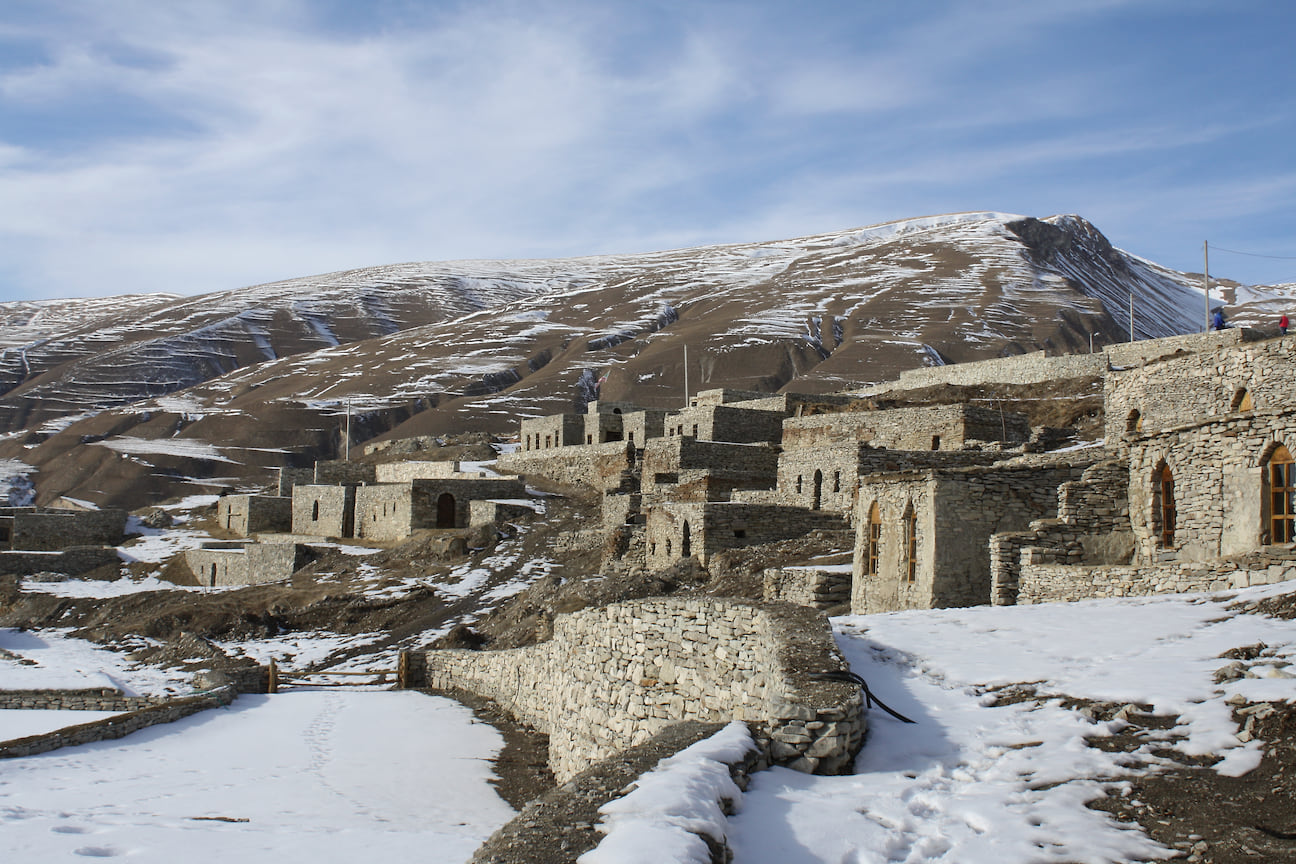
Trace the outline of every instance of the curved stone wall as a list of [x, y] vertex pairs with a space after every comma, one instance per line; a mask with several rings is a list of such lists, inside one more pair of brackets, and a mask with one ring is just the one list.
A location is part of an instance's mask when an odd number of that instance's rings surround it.
[[846, 665], [831, 636], [827, 618], [815, 610], [790, 605], [704, 599], [652, 599], [611, 605], [558, 617], [549, 643], [503, 651], [432, 651], [427, 654], [427, 681], [434, 688], [462, 688], [493, 699], [521, 721], [550, 736], [550, 766], [561, 783], [595, 762], [644, 741], [670, 724], [687, 719], [708, 722], [747, 720], [761, 739], [771, 762], [814, 773], [846, 772], [862, 742], [865, 726], [860, 695], [854, 684], [810, 679], [808, 673], [846, 669]]

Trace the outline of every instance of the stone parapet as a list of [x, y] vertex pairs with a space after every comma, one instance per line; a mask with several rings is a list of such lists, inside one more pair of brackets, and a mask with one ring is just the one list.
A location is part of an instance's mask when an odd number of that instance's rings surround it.
[[619, 490], [638, 458], [637, 449], [625, 442], [560, 447], [539, 451], [520, 451], [501, 455], [497, 462], [498, 470], [531, 478], [541, 478], [564, 487], [586, 487], [601, 492]]
[[862, 741], [865, 724], [859, 691], [851, 684], [809, 679], [808, 673], [846, 668], [824, 616], [816, 611], [786, 604], [761, 604], [737, 600], [659, 599], [628, 602], [557, 617], [551, 641], [526, 648], [497, 651], [433, 651], [426, 654], [429, 685], [442, 689], [463, 688], [497, 701], [520, 721], [550, 735], [550, 766], [561, 783], [588, 765], [644, 741], [674, 722], [689, 720], [708, 722], [747, 720], [768, 743], [772, 761], [807, 772], [838, 773], [847, 770]]
[[831, 568], [799, 567], [767, 568], [763, 574], [763, 599], [767, 602], [786, 602], [826, 611], [850, 602], [852, 582], [852, 567], [848, 564]]
[[1107, 371], [1108, 359], [1104, 353], [1049, 356], [1042, 351], [1029, 354], [942, 366], [928, 367], [904, 371], [892, 389], [914, 389], [942, 384], [965, 385], [998, 384], [1031, 384], [1054, 380], [1099, 376]]
[[1022, 604], [1068, 601], [1108, 597], [1128, 597], [1178, 593], [1238, 589], [1287, 581], [1296, 578], [1296, 553], [1285, 546], [1235, 557], [1205, 561], [1152, 563], [1128, 566], [1071, 566], [1049, 563], [1035, 563], [1032, 548], [1024, 549], [1017, 603]]
[[66, 747], [100, 741], [118, 739], [147, 727], [175, 721], [207, 709], [229, 705], [237, 696], [237, 692], [232, 685], [202, 694], [174, 699], [107, 718], [64, 728], [53, 732], [0, 742], [0, 759], [30, 756]]
[[115, 547], [88, 546], [70, 548], [57, 552], [13, 551], [0, 551], [0, 575], [8, 574], [27, 575], [42, 572], [56, 572], [71, 576], [77, 576], [107, 565], [116, 565], [122, 562]]
[[144, 697], [128, 696], [113, 688], [104, 687], [69, 690], [63, 689], [9, 690], [0, 691], [0, 710], [78, 710], [101, 711], [131, 711], [168, 701], [168, 697]]

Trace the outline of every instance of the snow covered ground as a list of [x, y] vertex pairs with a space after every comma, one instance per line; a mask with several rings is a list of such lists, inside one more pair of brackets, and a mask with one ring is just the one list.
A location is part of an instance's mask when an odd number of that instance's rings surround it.
[[[1083, 738], [1117, 733], [1124, 721], [1096, 722], [1056, 697], [1152, 705], [1154, 714], [1178, 714], [1180, 723], [1150, 742], [1186, 735], [1173, 746], [1188, 753], [1221, 755], [1217, 771], [1240, 775], [1259, 763], [1259, 744], [1239, 741], [1227, 700], [1296, 701], [1296, 622], [1242, 613], [1230, 604], [1296, 590], [1291, 583], [1240, 592], [1019, 607], [985, 607], [837, 618], [838, 641], [851, 664], [881, 700], [918, 722], [908, 726], [872, 710], [869, 737], [851, 776], [814, 777], [779, 768], [757, 774], [739, 802], [739, 814], [727, 819], [713, 814], [714, 784], [699, 783], [696, 761], [674, 766], [675, 780], [657, 778], [641, 806], [629, 796], [604, 808], [616, 859], [590, 852], [581, 863], [671, 861], [706, 862], [705, 847], [680, 845], [673, 860], [653, 855], [681, 825], [726, 832], [739, 864], [826, 862], [833, 864], [1103, 862], [1169, 857], [1173, 852], [1083, 804], [1111, 787], [1119, 793], [1130, 755], [1087, 747]], [[1223, 651], [1260, 642], [1269, 648], [1249, 666], [1254, 676], [1216, 684], [1213, 673], [1233, 661], [1218, 657]], [[995, 706], [993, 687], [1031, 682], [1042, 699]], [[1153, 765], [1161, 761], [1144, 748], [1136, 757]]]
[[[608, 837], [582, 864], [708, 861], [706, 848], [690, 831], [726, 833], [739, 864], [828, 862], [832, 864], [1058, 862], [1111, 862], [1168, 857], [1172, 851], [1083, 804], [1109, 790], [1120, 795], [1132, 759], [1157, 765], [1152, 746], [1221, 756], [1217, 771], [1241, 775], [1259, 763], [1260, 744], [1240, 740], [1231, 702], [1296, 701], [1296, 622], [1243, 612], [1238, 604], [1296, 591], [1290, 583], [1238, 592], [1016, 607], [982, 607], [840, 618], [834, 621], [842, 651], [880, 699], [918, 722], [907, 726], [873, 710], [868, 740], [850, 777], [813, 777], [778, 768], [755, 775], [746, 793], [738, 795], [719, 762], [749, 746], [743, 726], [734, 726], [659, 766], [633, 793], [605, 807]], [[413, 693], [330, 691], [241, 697], [233, 706], [108, 742], [0, 764], [0, 860], [45, 860], [67, 854], [151, 861], [266, 861], [397, 860], [466, 861], [477, 844], [512, 815], [486, 782], [501, 737], [457, 704]], [[116, 685], [137, 692], [173, 691], [178, 682], [54, 631], [0, 631], [0, 687]], [[1145, 749], [1132, 754], [1087, 747], [1084, 738], [1119, 733], [1124, 720], [1099, 721], [1083, 711], [1083, 700], [1151, 704], [1153, 713], [1179, 717], [1175, 728], [1149, 732]], [[1223, 660], [1223, 651], [1259, 643], [1268, 646], [1250, 661]], [[237, 646], [248, 653], [308, 650], [301, 636], [296, 644]], [[1037, 698], [999, 700], [999, 687], [1029, 684]], [[1216, 671], [1239, 661], [1249, 676], [1216, 683]], [[725, 816], [715, 804], [717, 796], [736, 796], [737, 815]]]
[[266, 696], [244, 695], [229, 707], [205, 712], [175, 723], [152, 727], [123, 739], [6, 761], [0, 771], [0, 861], [25, 862], [120, 857], [139, 862], [319, 864], [340, 861], [464, 862], [485, 838], [514, 814], [487, 782], [502, 737], [490, 725], [474, 722], [469, 710], [452, 701], [411, 692], [305, 691]]

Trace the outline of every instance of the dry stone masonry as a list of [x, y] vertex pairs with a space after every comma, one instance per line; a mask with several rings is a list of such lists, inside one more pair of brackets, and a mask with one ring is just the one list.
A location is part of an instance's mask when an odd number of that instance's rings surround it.
[[673, 722], [746, 720], [758, 729], [773, 762], [809, 772], [839, 773], [848, 769], [863, 739], [865, 725], [860, 696], [854, 685], [810, 679], [809, 674], [845, 668], [823, 614], [802, 607], [732, 600], [662, 599], [622, 603], [557, 617], [551, 641], [531, 647], [497, 651], [434, 650], [426, 655], [428, 681], [433, 687], [466, 689], [493, 699], [522, 722], [550, 735], [550, 766], [561, 783], [592, 763], [643, 741]]

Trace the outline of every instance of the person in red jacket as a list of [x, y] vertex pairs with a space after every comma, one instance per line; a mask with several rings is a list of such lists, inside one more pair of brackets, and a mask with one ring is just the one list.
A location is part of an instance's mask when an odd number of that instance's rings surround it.
[[1279, 319], [1280, 336], [1286, 336], [1289, 324], [1288, 316], [1284, 312]]

